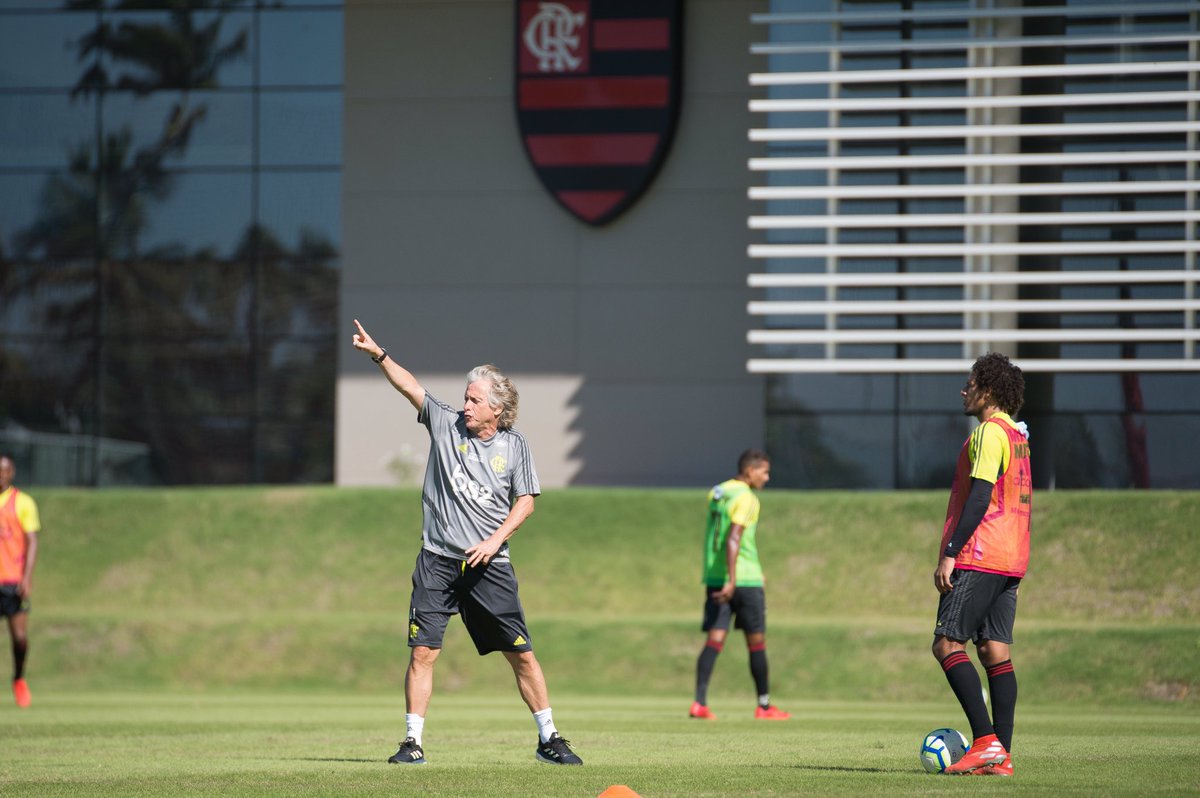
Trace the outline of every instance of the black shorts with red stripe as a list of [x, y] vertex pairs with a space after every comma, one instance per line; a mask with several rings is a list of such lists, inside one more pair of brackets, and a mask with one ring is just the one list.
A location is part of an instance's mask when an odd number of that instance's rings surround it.
[[1009, 644], [1013, 643], [1013, 633], [1020, 577], [1016, 577], [974, 570], [954, 569], [951, 576], [952, 589], [940, 597], [934, 634], [961, 642], [989, 640]]
[[29, 599], [21, 595], [18, 583], [1, 583], [0, 588], [0, 617], [11, 617], [17, 614], [30, 612], [31, 606]]
[[732, 621], [737, 628], [749, 633], [766, 633], [766, 617], [765, 590], [760, 586], [736, 587], [733, 596], [729, 602], [717, 602], [712, 595], [721, 588], [705, 587], [705, 601], [702, 631], [707, 632], [713, 629], [728, 630]]

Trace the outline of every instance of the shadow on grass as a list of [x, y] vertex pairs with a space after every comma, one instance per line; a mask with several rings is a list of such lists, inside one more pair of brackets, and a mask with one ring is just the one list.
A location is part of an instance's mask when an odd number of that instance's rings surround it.
[[356, 763], [387, 764], [385, 760], [381, 759], [353, 758], [327, 757], [295, 757], [283, 761], [333, 762]]
[[822, 765], [784, 765], [788, 768], [816, 771], [841, 772], [874, 773], [898, 773], [909, 772], [901, 769], [869, 767], [857, 767]]

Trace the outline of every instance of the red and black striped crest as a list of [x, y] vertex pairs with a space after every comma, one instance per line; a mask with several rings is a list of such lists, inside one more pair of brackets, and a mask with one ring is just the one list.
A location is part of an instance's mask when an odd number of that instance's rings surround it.
[[664, 160], [672, 140], [681, 98], [682, 0], [516, 0], [516, 106], [523, 143], [539, 177], [560, 204], [583, 221], [595, 225], [605, 224], [627, 209], [648, 186]]

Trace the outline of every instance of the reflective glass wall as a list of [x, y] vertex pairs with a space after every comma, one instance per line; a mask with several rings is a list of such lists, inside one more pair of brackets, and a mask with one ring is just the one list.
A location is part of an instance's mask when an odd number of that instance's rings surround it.
[[[1050, 80], [1024, 78], [1017, 92], [1023, 96], [1135, 90], [1184, 93], [1195, 88], [1190, 69], [1144, 78], [1122, 73], [1121, 65], [1137, 62], [1192, 62], [1200, 17], [1194, 4], [1144, 4], [1097, 0], [1052, 0], [976, 3], [965, 0], [771, 0], [770, 9], [782, 21], [769, 27], [770, 43], [794, 45], [788, 53], [764, 57], [763, 67], [774, 74], [963, 68], [984, 63], [980, 17], [995, 9], [1001, 34], [1022, 47], [1012, 65], [1113, 64], [1111, 72]], [[946, 488], [959, 450], [975, 421], [961, 414], [962, 375], [926, 374], [773, 374], [767, 377], [767, 446], [773, 457], [773, 486], [832, 488]], [[1181, 368], [1179, 372], [1029, 373], [1022, 417], [1030, 424], [1035, 483], [1041, 488], [1200, 488], [1200, 465], [1193, 453], [1200, 438], [1200, 373]], [[1021, 182], [1039, 184], [1195, 180], [1195, 158], [1117, 166], [1079, 162], [1079, 154], [1098, 151], [1195, 151], [1194, 132], [1141, 130], [1138, 124], [1195, 120], [1195, 99], [1161, 104], [1003, 108], [992, 113], [1020, 125], [1134, 123], [1134, 128], [1096, 140], [1082, 135], [995, 137], [995, 152], [1073, 155], [1075, 161], [1022, 167]], [[842, 214], [954, 214], [968, 211], [1077, 214], [1196, 209], [1196, 192], [1175, 187], [1124, 196], [1078, 193], [1043, 197], [1030, 190], [1012, 207], [971, 207], [962, 198], [848, 199], [837, 207]], [[1196, 238], [1192, 222], [1143, 222], [1102, 225], [991, 226], [996, 241], [1140, 242]], [[765, 144], [771, 156], [934, 156], [963, 152], [962, 139], [913, 136], [886, 140]], [[1124, 254], [1114, 246], [1112, 255], [1021, 255], [1012, 268], [1022, 271], [1196, 269], [1195, 252]], [[825, 230], [769, 231], [763, 238], [770, 243], [898, 244], [963, 242], [962, 230], [949, 227], [842, 229], [835, 241], [825, 241]], [[1154, 330], [1195, 326], [1183, 313], [1024, 314], [1015, 324], [1025, 328]], [[823, 172], [773, 172], [770, 186], [957, 184], [967, 180], [961, 169], [897, 169], [887, 172], [841, 172], [828, 184]], [[1009, 344], [1008, 353], [1019, 359], [1179, 357], [1185, 343]], [[1049, 285], [1023, 289], [1033, 299], [1193, 299], [1194, 287], [1182, 284], [1163, 286]], [[962, 125], [971, 121], [962, 111], [905, 109], [844, 112], [837, 122], [841, 127]], [[893, 359], [956, 358], [964, 348], [957, 343], [841, 346], [846, 355]], [[960, 288], [842, 289], [841, 299], [961, 299]], [[948, 95], [962, 87], [920, 82], [912, 95], [898, 95], [895, 82], [844, 84], [840, 98]], [[944, 259], [884, 258], [837, 264], [843, 271], [951, 271]], [[828, 214], [826, 199], [765, 201], [757, 212], [795, 216]], [[823, 127], [825, 113], [777, 112], [767, 124], [779, 128]], [[907, 317], [841, 317], [843, 328], [905, 330]], [[771, 99], [827, 99], [826, 84], [771, 90]], [[787, 318], [767, 317], [765, 327], [823, 329], [825, 317]], [[825, 272], [830, 264], [815, 259], [807, 264], [767, 262], [767, 272]], [[767, 299], [823, 300], [823, 289], [769, 289]], [[821, 353], [824, 344], [767, 347], [774, 357], [806, 357]], [[960, 328], [959, 318], [923, 319], [928, 327]], [[859, 44], [897, 41], [913, 46], [854, 49]], [[1003, 16], [1010, 9], [1044, 7], [1040, 13]], [[960, 19], [946, 18], [946, 9], [962, 11]]]
[[15, 454], [24, 484], [166, 484], [322, 482], [332, 480], [334, 351], [339, 265], [343, 10], [332, 2], [205, 0], [68, 0], [62, 4], [0, 0], [0, 448]]

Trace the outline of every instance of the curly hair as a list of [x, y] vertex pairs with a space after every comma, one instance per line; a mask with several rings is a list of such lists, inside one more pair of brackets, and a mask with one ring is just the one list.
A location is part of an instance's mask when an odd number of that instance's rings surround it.
[[1000, 353], [992, 352], [979, 357], [972, 366], [971, 375], [978, 389], [989, 396], [992, 403], [1004, 412], [1014, 417], [1023, 405], [1024, 379], [1021, 369], [1010, 361], [1008, 357]]
[[514, 384], [492, 364], [485, 364], [473, 368], [467, 375], [468, 384], [481, 380], [488, 380], [491, 386], [488, 391], [488, 404], [497, 413], [497, 426], [501, 429], [511, 429], [517, 418], [519, 406], [519, 394]]

